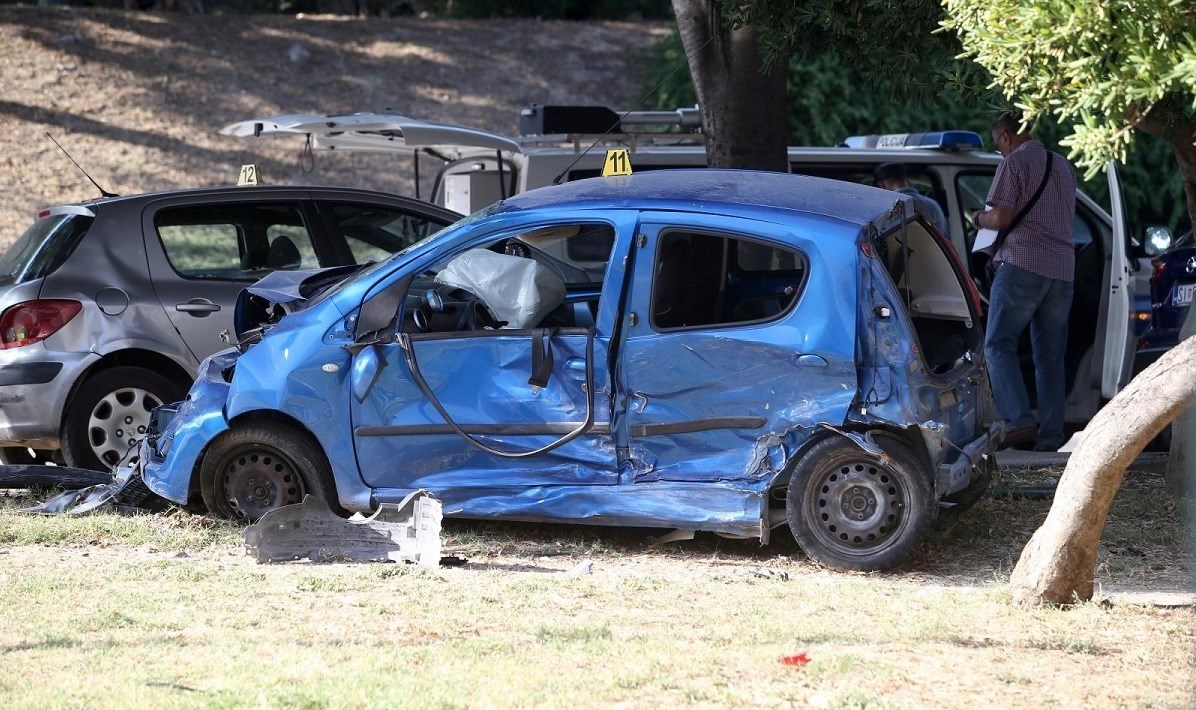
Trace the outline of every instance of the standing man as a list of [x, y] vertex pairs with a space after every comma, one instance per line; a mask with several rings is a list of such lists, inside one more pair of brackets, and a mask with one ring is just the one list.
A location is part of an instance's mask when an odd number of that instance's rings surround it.
[[904, 163], [884, 163], [874, 168], [874, 183], [879, 187], [909, 195], [914, 198], [915, 211], [936, 228], [945, 236], [949, 237], [947, 222], [945, 215], [939, 204], [933, 199], [922, 194], [908, 182], [908, 169]]
[[[1055, 451], [1063, 444], [1065, 389], [1064, 360], [1069, 313], [1073, 292], [1074, 260], [1072, 225], [1074, 219], [1076, 183], [1073, 168], [1062, 155], [1051, 153], [1027, 129], [1023, 131], [1019, 115], [1004, 114], [991, 125], [992, 138], [1004, 159], [997, 169], [987, 200], [992, 209], [975, 211], [972, 220], [975, 226], [999, 231], [997, 248], [992, 257], [997, 270], [991, 288], [985, 347], [988, 369], [997, 411], [1008, 427], [1003, 446], [1017, 446], [1036, 440], [1034, 451]], [[1018, 340], [1029, 324], [1036, 381], [1038, 419], [1036, 428], [1018, 358]]]

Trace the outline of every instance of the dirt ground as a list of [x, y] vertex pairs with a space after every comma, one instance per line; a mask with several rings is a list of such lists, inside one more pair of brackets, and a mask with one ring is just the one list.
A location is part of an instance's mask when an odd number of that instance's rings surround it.
[[345, 184], [410, 194], [409, 165], [388, 157], [317, 154], [314, 169], [306, 173], [300, 160], [301, 142], [282, 139], [235, 139], [216, 134], [221, 125], [253, 117], [290, 113], [326, 114], [385, 110], [507, 133], [517, 132], [519, 108], [532, 104], [598, 104], [627, 109], [644, 91], [643, 72], [650, 45], [669, 31], [664, 23], [573, 23], [526, 20], [470, 21], [413, 18], [363, 19], [328, 16], [189, 16], [181, 14], [0, 6], [0, 245], [11, 243], [42, 207], [96, 197], [97, 191], [46, 136], [50, 132], [105, 190], [122, 193], [234, 183], [240, 164], [257, 162], [270, 183]]

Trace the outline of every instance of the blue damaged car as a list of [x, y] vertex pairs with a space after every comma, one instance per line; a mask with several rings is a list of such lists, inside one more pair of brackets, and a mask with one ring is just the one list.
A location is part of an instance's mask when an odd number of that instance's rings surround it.
[[953, 247], [918, 218], [908, 196], [841, 181], [785, 174], [716, 170], [678, 170], [589, 179], [532, 191], [501, 201], [376, 265], [270, 276], [245, 293], [238, 309], [237, 346], [208, 357], [185, 401], [158, 409], [141, 453], [143, 480], [152, 491], [179, 504], [204, 504], [216, 516], [255, 520], [271, 509], [317, 495], [339, 512], [367, 511], [423, 488], [439, 497], [447, 514], [461, 517], [673, 528], [767, 541], [773, 529], [787, 524], [809, 557], [834, 568], [880, 571], [910, 558], [941, 505], [970, 505], [987, 486], [1002, 425], [995, 423], [983, 358], [979, 300]]

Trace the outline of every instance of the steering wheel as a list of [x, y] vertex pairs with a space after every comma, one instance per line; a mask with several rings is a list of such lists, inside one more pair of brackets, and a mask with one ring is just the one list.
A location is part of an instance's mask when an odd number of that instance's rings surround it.
[[500, 328], [502, 323], [493, 316], [490, 310], [481, 299], [475, 297], [466, 302], [464, 310], [464, 316], [467, 328], [472, 331], [481, 330], [495, 330]]

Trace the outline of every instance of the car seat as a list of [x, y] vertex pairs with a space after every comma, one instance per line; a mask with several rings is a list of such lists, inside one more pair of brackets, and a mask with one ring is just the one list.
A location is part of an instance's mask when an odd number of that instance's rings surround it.
[[302, 257], [295, 243], [288, 237], [284, 235], [275, 238], [271, 241], [266, 263], [268, 268], [278, 270], [298, 269], [301, 265]]

